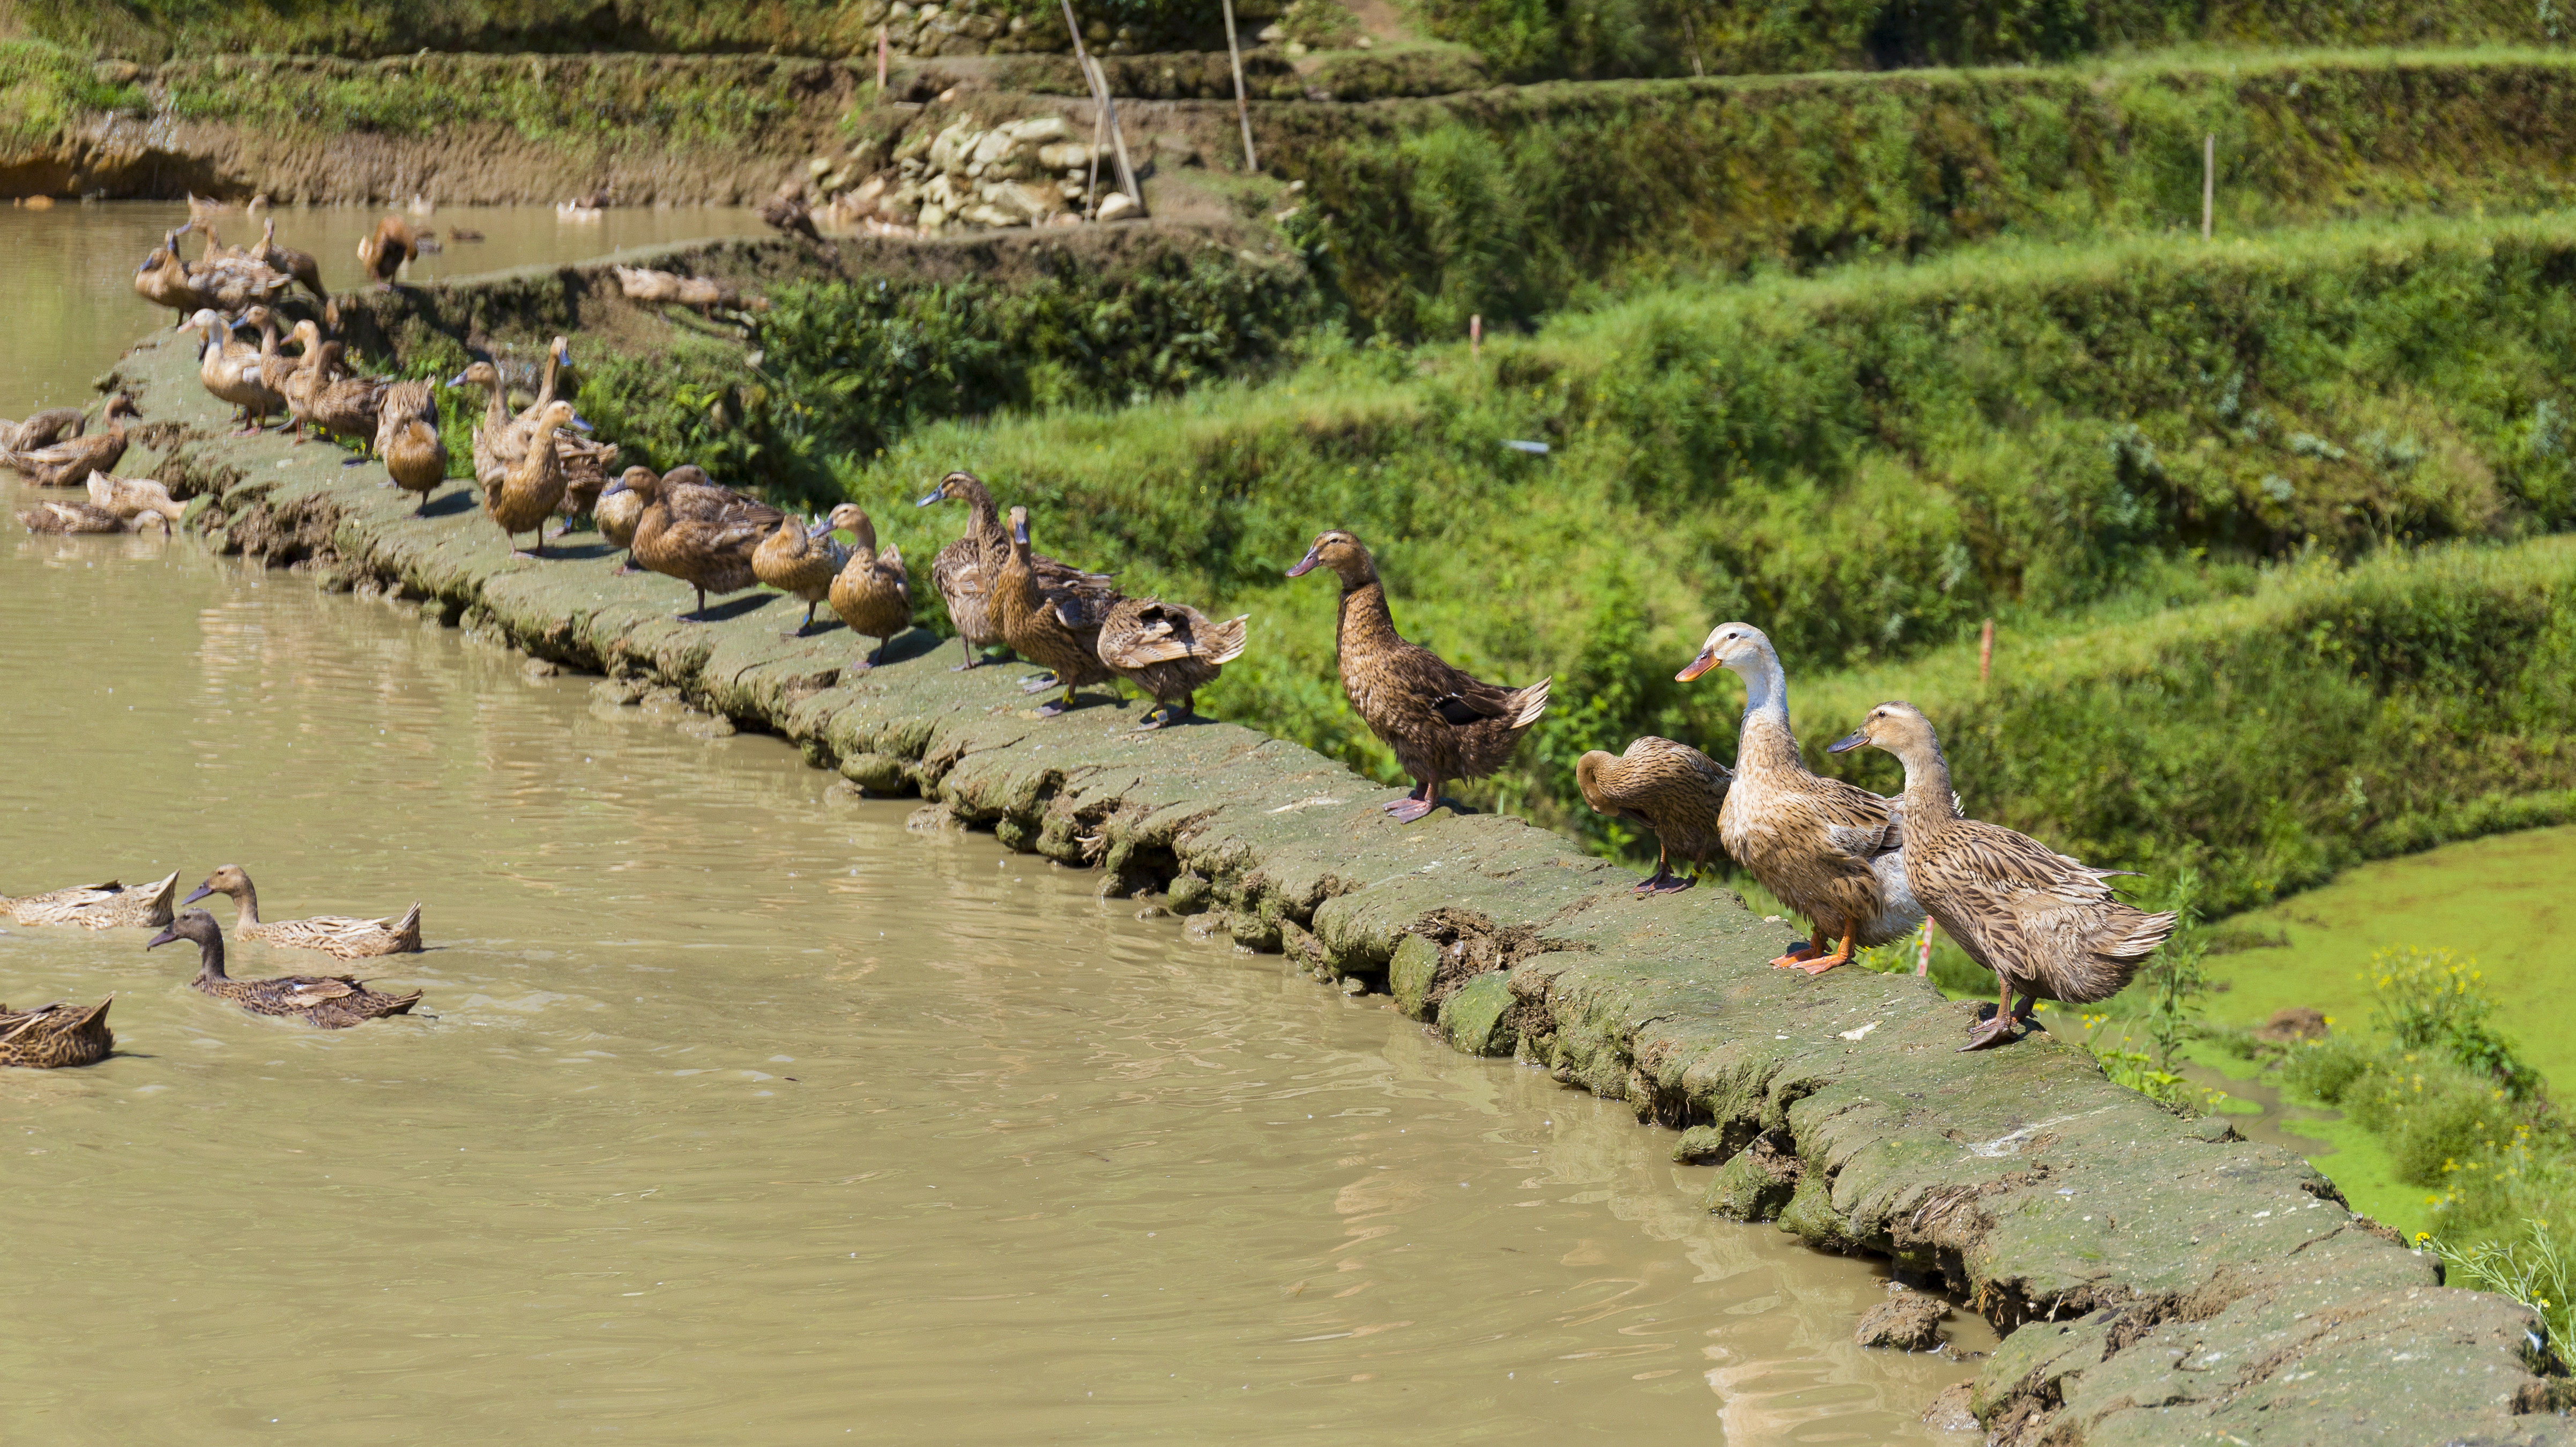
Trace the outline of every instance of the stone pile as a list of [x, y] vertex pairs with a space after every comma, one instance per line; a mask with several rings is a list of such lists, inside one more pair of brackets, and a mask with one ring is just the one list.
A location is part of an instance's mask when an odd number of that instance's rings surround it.
[[[1091, 140], [1077, 137], [1063, 117], [1041, 116], [983, 128], [970, 115], [933, 134], [916, 130], [894, 149], [892, 166], [857, 180], [863, 158], [836, 165], [827, 158], [816, 159], [814, 188], [826, 198], [814, 213], [817, 223], [831, 229], [935, 235], [959, 227], [999, 228], [1080, 224], [1096, 152]], [[1108, 146], [1099, 149], [1098, 221], [1135, 214], [1131, 202], [1117, 188]]]

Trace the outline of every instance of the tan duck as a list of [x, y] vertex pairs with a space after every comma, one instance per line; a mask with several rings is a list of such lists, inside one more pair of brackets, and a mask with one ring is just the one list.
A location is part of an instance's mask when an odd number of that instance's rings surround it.
[[0, 1003], [0, 1066], [27, 1068], [62, 1068], [92, 1064], [112, 1054], [115, 1039], [105, 1020], [114, 998], [112, 994], [95, 1006], [84, 1008], [57, 1001], [30, 1011], [14, 1011]]
[[[358, 440], [366, 451], [372, 451], [387, 380], [343, 371], [344, 344], [330, 340], [314, 347], [299, 374], [300, 389], [290, 388], [286, 398], [301, 423], [332, 437]], [[363, 458], [345, 460], [343, 465], [357, 465]]]
[[236, 341], [230, 323], [210, 308], [195, 312], [189, 322], [203, 334], [200, 350], [200, 382], [211, 396], [237, 409], [236, 420], [244, 425], [236, 435], [246, 435], [258, 431], [267, 414], [282, 404], [283, 398], [269, 392], [261, 381], [259, 348]]
[[1319, 566], [1332, 570], [1341, 583], [1337, 637], [1338, 671], [1353, 708], [1420, 784], [1413, 795], [1385, 806], [1400, 823], [1420, 819], [1438, 807], [1442, 781], [1480, 778], [1499, 769], [1548, 704], [1551, 678], [1518, 689], [1482, 682], [1397, 633], [1373, 557], [1350, 533], [1334, 530], [1321, 533], [1288, 576], [1299, 577]]
[[27, 451], [0, 451], [0, 466], [11, 468], [40, 486], [81, 487], [92, 473], [112, 469], [123, 458], [128, 438], [121, 419], [135, 411], [131, 400], [121, 392], [109, 399], [102, 413], [103, 431]]
[[430, 495], [444, 481], [449, 458], [447, 448], [439, 432], [432, 381], [421, 379], [394, 383], [385, 390], [375, 444], [395, 487], [418, 496], [418, 509], [425, 507]]
[[156, 528], [167, 534], [171, 526], [163, 514], [151, 513], [129, 517], [89, 502], [64, 502], [47, 500], [35, 508], [18, 512], [18, 520], [31, 533], [49, 535], [84, 535], [130, 533]]
[[1155, 699], [1157, 704], [1138, 724], [1139, 732], [1193, 717], [1194, 693], [1217, 679], [1223, 665], [1240, 656], [1248, 642], [1248, 614], [1215, 624], [1190, 606], [1151, 598], [1119, 599], [1101, 625], [1095, 649], [1102, 662]]
[[0, 421], [0, 452], [31, 451], [81, 436], [87, 422], [81, 409], [73, 407], [58, 407], [40, 411], [19, 422]]
[[389, 215], [380, 220], [376, 228], [358, 242], [356, 254], [367, 276], [383, 289], [392, 290], [401, 267], [417, 255], [417, 240], [411, 226], [400, 217]]
[[[489, 494], [526, 453], [540, 407], [532, 406], [526, 414], [513, 414], [508, 407], [506, 381], [499, 367], [487, 360], [477, 360], [449, 382], [450, 387], [480, 386], [487, 394], [483, 420], [474, 430], [472, 441], [474, 473], [478, 487]], [[618, 454], [618, 447], [558, 431], [553, 438], [566, 483], [556, 508], [569, 519], [594, 509], [608, 484], [608, 471]], [[541, 396], [549, 406], [562, 369], [570, 363], [568, 352], [558, 348], [551, 356]]]
[[1903, 763], [1906, 778], [1902, 824], [1907, 875], [1913, 894], [1972, 959], [1998, 975], [2001, 997], [1995, 1015], [1974, 1028], [1965, 1050], [1983, 1049], [2009, 1039], [2042, 999], [2077, 1005], [2101, 1001], [2120, 991], [2178, 923], [2173, 913], [2148, 913], [2120, 900], [2103, 881], [2121, 872], [2093, 869], [2013, 830], [1963, 817], [1933, 725], [1910, 704], [1890, 701], [1873, 709], [1858, 729], [1829, 747], [1834, 754], [1869, 745], [1892, 753]]
[[477, 485], [487, 492], [496, 487], [525, 450], [525, 431], [507, 405], [505, 384], [499, 369], [488, 360], [476, 360], [448, 382], [449, 387], [481, 386], [487, 394], [484, 416], [472, 433], [472, 459]]
[[159, 881], [130, 889], [113, 880], [94, 885], [71, 887], [20, 898], [0, 897], [0, 913], [23, 925], [69, 925], [97, 930], [137, 927], [156, 928], [171, 922], [176, 871]]
[[327, 301], [328, 297], [321, 284], [317, 259], [310, 254], [280, 245], [275, 239], [276, 222], [273, 216], [264, 219], [263, 237], [261, 243], [250, 251], [252, 256], [274, 270], [288, 275], [307, 289], [317, 301]]
[[1098, 653], [1098, 641], [1108, 610], [1086, 592], [1052, 587], [1033, 564], [1027, 510], [1016, 506], [1009, 511], [1009, 549], [991, 578], [988, 600], [992, 618], [1004, 641], [1023, 657], [1052, 671], [1052, 681], [1034, 680], [1025, 687], [1032, 691], [1061, 685], [1065, 694], [1037, 710], [1040, 716], [1053, 716], [1075, 706], [1079, 687], [1110, 682], [1116, 676]]
[[[593, 517], [604, 539], [617, 548], [629, 549], [645, 507], [644, 492], [637, 490], [641, 482], [657, 477], [649, 468], [634, 466], [625, 470], [617, 484], [605, 490], [593, 506]], [[631, 555], [621, 560], [614, 573], [620, 575], [632, 573], [636, 568]]]
[[196, 943], [200, 950], [199, 972], [191, 985], [200, 991], [235, 1004], [252, 1013], [301, 1020], [320, 1028], [347, 1028], [374, 1019], [409, 1013], [422, 996], [419, 991], [397, 996], [374, 991], [352, 976], [290, 976], [245, 980], [232, 979], [225, 971], [225, 947], [219, 924], [204, 910], [192, 909], [186, 911], [145, 945], [147, 950], [183, 939]]
[[853, 503], [837, 505], [816, 531], [824, 535], [847, 530], [855, 540], [842, 567], [832, 580], [827, 597], [836, 614], [854, 634], [878, 639], [878, 645], [858, 665], [864, 670], [881, 662], [885, 644], [912, 627], [912, 604], [906, 569], [898, 548], [890, 545], [879, 551], [875, 529], [867, 513]]
[[174, 525], [183, 520], [186, 506], [173, 498], [165, 485], [153, 478], [122, 478], [94, 471], [87, 481], [90, 505], [125, 521], [139, 521], [153, 517], [165, 524]]
[[631, 558], [644, 568], [689, 583], [698, 593], [694, 610], [677, 615], [683, 621], [704, 621], [707, 593], [736, 593], [756, 583], [751, 560], [760, 541], [775, 532], [785, 514], [777, 509], [712, 483], [702, 469], [686, 464], [658, 478], [620, 479], [608, 491], [634, 490], [644, 497], [645, 505], [631, 543]]
[[[300, 370], [303, 360], [301, 353], [280, 352], [273, 314], [268, 308], [258, 306], [245, 314], [245, 319], [260, 329], [260, 373], [262, 386], [278, 396], [278, 410], [287, 410], [286, 389], [291, 378]], [[308, 347], [305, 339], [308, 335], [318, 340], [318, 326], [307, 332], [310, 323], [299, 323], [287, 340]]]
[[212, 298], [201, 290], [178, 254], [178, 232], [166, 234], [163, 244], [149, 252], [134, 274], [133, 286], [138, 295], [154, 305], [172, 309], [178, 316], [178, 325], [185, 325], [188, 315], [211, 304]]
[[293, 288], [294, 278], [261, 262], [245, 250], [223, 246], [210, 227], [204, 227], [208, 241], [199, 263], [186, 267], [189, 281], [206, 305], [228, 314], [238, 314], [250, 305], [277, 301]]
[[256, 887], [239, 865], [222, 865], [182, 903], [192, 904], [210, 894], [221, 893], [237, 903], [236, 937], [293, 948], [315, 950], [341, 958], [362, 958], [421, 951], [421, 905], [415, 901], [404, 916], [368, 919], [342, 916], [320, 916], [264, 923], [260, 918]]
[[586, 427], [568, 401], [553, 401], [535, 421], [525, 450], [495, 486], [487, 489], [484, 499], [485, 511], [515, 546], [515, 534], [524, 531], [538, 534], [531, 556], [544, 557], [544, 524], [561, 502], [566, 484], [564, 463], [553, 444], [554, 434], [564, 426]]
[[1691, 889], [1696, 880], [1674, 873], [1674, 860], [1701, 866], [1715, 861], [1722, 852], [1719, 822], [1731, 772], [1694, 747], [1657, 736], [1636, 738], [1620, 756], [1597, 750], [1584, 753], [1577, 761], [1576, 780], [1586, 801], [1593, 811], [1641, 825], [1658, 837], [1659, 851], [1656, 873], [1634, 887], [1640, 896]]
[[[973, 473], [958, 471], [948, 474], [934, 491], [918, 501], [924, 507], [949, 499], [964, 501], [971, 507], [968, 530], [933, 557], [932, 579], [958, 632], [965, 659], [960, 669], [978, 666], [980, 648], [1004, 641], [987, 602], [991, 576], [1010, 550], [1010, 540], [990, 492]], [[1103, 618], [1115, 595], [1112, 575], [1084, 573], [1043, 554], [1031, 554], [1031, 562], [1041, 586], [1053, 594], [1083, 597]]]
[[1811, 940], [1771, 962], [1817, 975], [1847, 961], [1855, 947], [1889, 943], [1910, 931], [1925, 914], [1910, 888], [1901, 828], [1904, 804], [1807, 769], [1790, 727], [1783, 669], [1766, 635], [1748, 623], [1727, 622], [1714, 629], [1693, 661], [1676, 676], [1685, 683], [1720, 665], [1742, 677], [1748, 690], [1734, 773], [1720, 816], [1720, 834], [1728, 853], [1788, 907], [1811, 922]]
[[828, 599], [833, 583], [852, 553], [831, 539], [829, 524], [809, 530], [797, 517], [784, 516], [776, 528], [756, 546], [751, 561], [758, 582], [807, 602], [807, 611], [798, 628], [781, 636], [792, 639], [804, 637], [811, 628], [816, 608]]

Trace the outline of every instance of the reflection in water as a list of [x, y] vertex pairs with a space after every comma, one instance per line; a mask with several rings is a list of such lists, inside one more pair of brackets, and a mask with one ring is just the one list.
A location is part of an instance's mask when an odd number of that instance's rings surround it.
[[[0, 417], [17, 418], [44, 407], [91, 401], [89, 383], [142, 334], [175, 318], [132, 291], [133, 270], [165, 233], [188, 220], [184, 203], [108, 202], [37, 211], [0, 207], [0, 295], [11, 299], [11, 346], [0, 350]], [[610, 209], [596, 223], [566, 224], [548, 207], [443, 207], [415, 224], [444, 233], [460, 226], [486, 233], [481, 243], [453, 243], [405, 268], [406, 281], [428, 282], [525, 265], [582, 260], [624, 247], [764, 232], [754, 212], [740, 208]], [[383, 212], [365, 207], [289, 207], [273, 211], [280, 243], [315, 255], [327, 288], [352, 289], [364, 280], [354, 249]], [[257, 242], [260, 232], [237, 208], [217, 223], [218, 233], [230, 246]], [[182, 256], [194, 261], [204, 238], [193, 232], [182, 241]]]
[[[1707, 1218], [1693, 1203], [1708, 1174], [1663, 1159], [1670, 1138], [1519, 1065], [1459, 1058], [1374, 1000], [1353, 1001], [1095, 899], [1096, 876], [1005, 853], [988, 835], [909, 836], [902, 804], [849, 801], [774, 739], [699, 741], [405, 613], [207, 558], [187, 539], [0, 537], [0, 758], [0, 891], [244, 864], [273, 916], [425, 907], [429, 953], [367, 963], [388, 984], [428, 991], [419, 1016], [330, 1033], [244, 1014], [188, 990], [193, 961], [142, 953], [143, 935], [0, 927], [0, 1001], [117, 998], [118, 1057], [84, 1071], [0, 1073], [14, 1314], [0, 1352], [16, 1430], [32, 1440], [400, 1441], [559, 1442], [580, 1431], [653, 1442], [1394, 1437], [1552, 1442], [1574, 1434], [1743, 1443], [1931, 1440], [1916, 1413], [1970, 1364], [1852, 1347], [1851, 1322], [1880, 1292], [1870, 1268]], [[320, 958], [235, 942], [237, 974], [316, 969]]]

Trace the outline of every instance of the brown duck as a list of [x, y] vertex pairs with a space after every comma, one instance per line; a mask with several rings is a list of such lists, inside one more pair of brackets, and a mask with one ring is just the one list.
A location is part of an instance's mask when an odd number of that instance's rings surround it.
[[[1010, 549], [1010, 541], [990, 492], [974, 474], [959, 470], [944, 477], [940, 485], [918, 503], [926, 507], [948, 498], [963, 501], [970, 506], [970, 523], [964, 534], [933, 557], [932, 579], [958, 632], [966, 660], [960, 668], [974, 668], [979, 662], [978, 649], [1004, 640], [987, 601], [991, 578]], [[1115, 594], [1112, 575], [1084, 573], [1047, 556], [1033, 553], [1030, 560], [1042, 587], [1051, 592], [1078, 594], [1095, 601], [1103, 617]]]
[[760, 540], [776, 531], [784, 515], [780, 510], [712, 483], [702, 469], [687, 464], [655, 479], [647, 475], [632, 484], [623, 478], [608, 491], [634, 490], [646, 500], [630, 547], [631, 558], [646, 569], [689, 583], [698, 593], [695, 609], [676, 616], [685, 621], [705, 621], [706, 594], [739, 592], [757, 582], [750, 559]]
[[[616, 548], [629, 549], [645, 507], [644, 494], [637, 490], [641, 483], [657, 476], [648, 468], [632, 465], [619, 479], [622, 486], [613, 486], [603, 491], [593, 507], [594, 518], [603, 538]], [[613, 571], [620, 576], [636, 571], [631, 553]]]
[[1103, 663], [1154, 698], [1157, 704], [1138, 725], [1139, 732], [1193, 717], [1194, 693], [1217, 679], [1223, 665], [1239, 657], [1247, 645], [1248, 614], [1215, 624], [1189, 605], [1144, 598], [1119, 600], [1110, 611], [1099, 632], [1096, 650]]
[[24, 925], [69, 925], [92, 929], [139, 927], [157, 928], [170, 922], [177, 875], [175, 871], [161, 880], [131, 889], [114, 880], [95, 885], [70, 887], [19, 898], [0, 897], [0, 914]]
[[752, 564], [756, 581], [807, 602], [807, 611], [798, 628], [781, 636], [792, 639], [804, 637], [812, 626], [815, 610], [828, 599], [833, 582], [851, 554], [831, 539], [829, 524], [810, 530], [797, 518], [784, 515], [775, 529], [760, 541], [753, 553]]
[[400, 267], [418, 255], [418, 244], [412, 228], [398, 216], [388, 215], [380, 220], [376, 228], [358, 242], [356, 254], [367, 276], [384, 289], [393, 289]]
[[280, 245], [275, 239], [275, 218], [265, 219], [262, 243], [249, 250], [252, 256], [274, 270], [288, 275], [307, 289], [317, 301], [327, 301], [327, 295], [321, 284], [317, 259], [310, 254]]
[[1696, 881], [1673, 873], [1675, 859], [1691, 864], [1710, 864], [1722, 854], [1719, 820], [1731, 773], [1699, 750], [1666, 738], [1647, 736], [1634, 740], [1620, 756], [1594, 750], [1579, 757], [1575, 776], [1583, 796], [1593, 811], [1645, 826], [1659, 839], [1657, 871], [1634, 888], [1640, 896], [1690, 889]]
[[236, 937], [294, 948], [315, 950], [342, 958], [364, 958], [422, 950], [421, 905], [416, 900], [404, 916], [372, 918], [326, 915], [279, 921], [262, 921], [255, 884], [238, 865], [220, 866], [183, 904], [190, 904], [217, 892], [231, 898], [237, 906]]
[[586, 427], [568, 401], [554, 401], [535, 419], [526, 449], [495, 486], [487, 488], [483, 501], [488, 515], [503, 530], [506, 540], [514, 542], [517, 532], [528, 531], [538, 535], [532, 556], [544, 557], [543, 523], [555, 513], [566, 487], [565, 466], [552, 440], [563, 426]]
[[906, 569], [898, 548], [890, 545], [879, 551], [874, 525], [866, 512], [853, 503], [838, 504], [817, 530], [824, 534], [847, 530], [855, 541], [842, 568], [831, 581], [828, 597], [835, 612], [853, 633], [878, 639], [878, 646], [858, 665], [865, 669], [881, 662], [885, 644], [912, 626], [912, 606]]
[[0, 466], [11, 468], [40, 486], [81, 487], [92, 473], [111, 470], [123, 457], [127, 444], [127, 433], [120, 418], [134, 413], [133, 403], [121, 392], [109, 399], [102, 414], [103, 431], [31, 450], [0, 451]]
[[32, 451], [80, 436], [85, 428], [86, 420], [81, 410], [73, 407], [59, 407], [40, 411], [19, 422], [0, 421], [0, 452]]
[[200, 970], [192, 985], [200, 991], [231, 1002], [251, 1013], [303, 1020], [319, 1028], [346, 1028], [374, 1019], [410, 1012], [422, 996], [420, 991], [398, 996], [373, 991], [353, 976], [288, 976], [237, 981], [226, 974], [224, 940], [218, 923], [204, 910], [188, 909], [147, 944], [146, 950], [183, 939], [195, 942], [200, 950]]
[[1008, 550], [991, 580], [988, 605], [1004, 642], [1027, 659], [1052, 671], [1052, 682], [1041, 676], [1023, 687], [1031, 692], [1061, 685], [1065, 696], [1038, 709], [1039, 716], [1054, 716], [1074, 706], [1078, 687], [1109, 682], [1116, 676], [1099, 655], [1098, 640], [1108, 609], [1087, 592], [1049, 587], [1031, 560], [1027, 509], [1015, 506], [1009, 513]]
[[[378, 428], [382, 399], [388, 384], [387, 380], [344, 371], [344, 344], [334, 340], [313, 347], [298, 374], [299, 382], [285, 393], [300, 422], [330, 437], [356, 439], [370, 451]], [[357, 465], [363, 458], [346, 459], [343, 465]]]
[[156, 527], [166, 534], [171, 530], [168, 518], [158, 513], [127, 516], [90, 502], [66, 502], [46, 500], [36, 508], [18, 512], [18, 520], [30, 533], [52, 535], [135, 533]]
[[2101, 1001], [2118, 992], [2176, 926], [2176, 914], [2144, 912], [2118, 899], [2103, 881], [2121, 872], [2091, 868], [2015, 831], [1963, 817], [1934, 728], [1911, 704], [1891, 701], [1874, 708], [1857, 729], [1828, 748], [1835, 754], [1870, 745], [1894, 754], [1905, 766], [1904, 845], [1912, 892], [1975, 962], [1997, 973], [2001, 995], [1996, 1014], [1973, 1029], [1966, 1050], [1986, 1048], [2011, 1037], [2042, 998], [2074, 1005]]
[[438, 429], [432, 382], [425, 379], [394, 383], [385, 390], [375, 445], [386, 466], [393, 485], [418, 497], [418, 509], [425, 507], [430, 495], [445, 478], [449, 455]]
[[1372, 556], [1350, 533], [1335, 530], [1322, 533], [1287, 576], [1299, 577], [1319, 566], [1331, 569], [1341, 581], [1337, 651], [1339, 673], [1351, 705], [1420, 785], [1413, 795], [1385, 806], [1400, 823], [1420, 819], [1438, 806], [1441, 781], [1484, 777], [1500, 767], [1547, 707], [1551, 678], [1516, 690], [1478, 680], [1397, 633]]
[[201, 331], [200, 381], [209, 394], [239, 410], [235, 420], [244, 425], [235, 435], [249, 435], [258, 431], [267, 414], [282, 404], [283, 399], [268, 391], [261, 383], [259, 349], [235, 340], [231, 325], [210, 308], [197, 311], [188, 323]]
[[182, 325], [190, 314], [210, 304], [213, 299], [200, 289], [178, 254], [178, 232], [170, 232], [160, 246], [150, 252], [136, 270], [133, 281], [135, 291], [154, 305], [173, 309]]
[[0, 1004], [0, 1065], [27, 1068], [57, 1068], [87, 1065], [105, 1058], [114, 1050], [114, 1037], [105, 1020], [114, 998], [112, 994], [96, 1006], [84, 1008], [57, 1001], [30, 1011], [14, 1011]]
[[[1855, 947], [1889, 943], [1913, 929], [1924, 913], [1910, 889], [1902, 833], [1903, 803], [1807, 769], [1790, 726], [1784, 671], [1766, 635], [1746, 622], [1727, 622], [1712, 630], [1699, 654], [1676, 677], [1685, 683], [1720, 665], [1742, 677], [1748, 689], [1734, 773], [1719, 819], [1721, 836], [1728, 853], [1792, 910], [1811, 921], [1812, 939], [1771, 962], [1816, 976], [1847, 961]], [[1826, 941], [1840, 941], [1829, 954]]]

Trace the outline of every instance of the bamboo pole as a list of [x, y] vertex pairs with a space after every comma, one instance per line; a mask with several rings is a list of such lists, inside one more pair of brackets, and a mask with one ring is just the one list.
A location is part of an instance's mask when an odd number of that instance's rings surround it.
[[2214, 133], [2204, 135], [2204, 171], [2202, 237], [2205, 242], [2213, 239], [2214, 205]]
[[[1106, 112], [1095, 104], [1095, 128], [1090, 154], [1084, 201], [1084, 219], [1095, 219], [1097, 207], [1097, 187], [1101, 154], [1107, 149]], [[1090, 83], [1089, 71], [1086, 67], [1086, 84]]]
[[882, 105], [888, 78], [889, 50], [888, 28], [881, 24], [877, 39], [876, 102]]
[[1980, 680], [1981, 686], [1988, 681], [1991, 673], [1995, 628], [1994, 620], [1990, 617], [1983, 622], [1979, 654]]
[[1060, 0], [1074, 46], [1078, 63], [1090, 84], [1095, 101], [1105, 113], [1123, 188], [1141, 215], [1144, 209], [1143, 199], [1124, 145], [1123, 134], [1105, 76], [1090, 57], [1070, 0]]
[[1223, 11], [1232, 65], [1234, 86], [1243, 141], [1246, 173], [1253, 174], [1259, 171], [1248, 114], [1248, 104], [1245, 79], [1231, 0], [1222, 0]]

